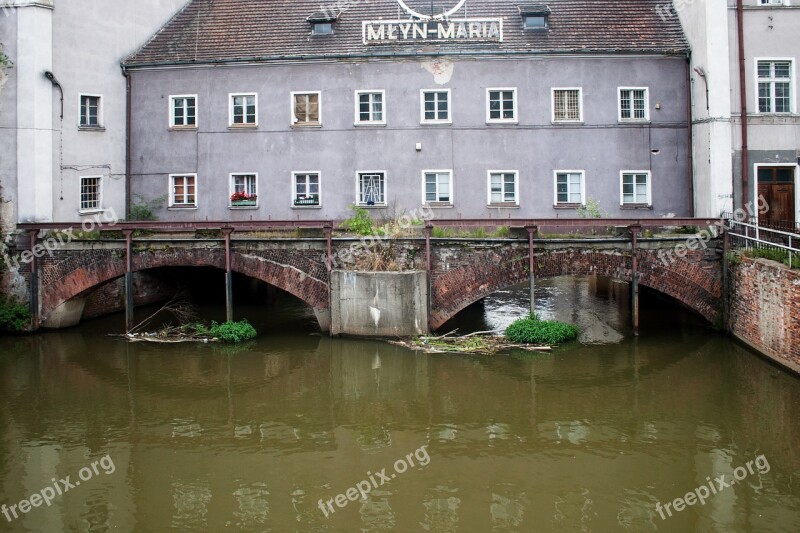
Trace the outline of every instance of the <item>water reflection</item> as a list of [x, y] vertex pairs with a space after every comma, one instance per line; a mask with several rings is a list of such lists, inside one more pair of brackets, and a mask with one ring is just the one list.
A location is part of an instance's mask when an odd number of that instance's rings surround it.
[[[798, 452], [800, 388], [796, 379], [778, 371], [676, 309], [643, 306], [642, 337], [594, 344], [575, 344], [549, 354], [513, 353], [491, 357], [416, 354], [380, 342], [331, 339], [310, 333], [282, 333], [279, 325], [240, 352], [207, 345], [153, 346], [99, 336], [97, 322], [75, 330], [17, 339], [0, 337], [0, 501], [11, 505], [49, 484], [52, 477], [73, 476], [91, 460], [109, 453], [118, 467], [113, 475], [97, 477], [45, 507], [2, 525], [12, 531], [162, 531], [170, 528], [183, 531], [293, 531], [655, 531], [787, 531], [800, 529], [800, 457]], [[540, 301], [550, 316], [600, 317], [615, 333], [626, 334], [626, 295], [606, 284], [606, 297], [570, 293], [573, 289], [555, 283]], [[672, 500], [760, 455], [765, 454], [772, 468], [664, 521], [655, 512], [655, 504]], [[326, 518], [316, 505], [351, 488], [368, 473], [385, 468], [425, 444], [432, 462], [407, 472]], [[484, 304], [484, 325], [505, 312], [504, 293]], [[576, 281], [574, 291], [584, 291], [593, 281]]]

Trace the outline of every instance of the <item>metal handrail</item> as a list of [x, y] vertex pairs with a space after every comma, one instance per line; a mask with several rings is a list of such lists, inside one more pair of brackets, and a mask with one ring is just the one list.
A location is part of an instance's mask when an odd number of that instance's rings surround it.
[[[738, 221], [731, 219], [728, 222], [732, 237], [745, 240], [745, 248], [749, 250], [751, 241], [762, 247], [770, 247], [784, 250], [788, 252], [789, 268], [793, 268], [793, 254], [800, 254], [800, 249], [793, 246], [793, 238], [795, 243], [800, 241], [800, 234], [765, 227], [755, 224]], [[787, 244], [765, 240], [761, 236], [764, 232], [767, 236], [776, 235], [788, 240]], [[751, 229], [755, 231], [755, 236], [751, 238], [750, 233]], [[743, 235], [741, 232], [741, 227], [745, 230]], [[739, 232], [736, 231], [738, 225]]]

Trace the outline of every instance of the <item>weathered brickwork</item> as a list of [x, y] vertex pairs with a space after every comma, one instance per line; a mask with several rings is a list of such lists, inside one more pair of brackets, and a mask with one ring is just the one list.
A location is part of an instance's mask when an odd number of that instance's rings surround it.
[[[112, 313], [124, 311], [124, 278], [118, 278], [109, 282], [92, 292], [87, 298], [82, 317], [84, 320]], [[136, 306], [146, 305], [167, 300], [174, 294], [175, 289], [172, 285], [144, 272], [136, 272], [133, 277], [134, 300]]]
[[800, 273], [776, 262], [763, 259], [742, 258], [742, 263], [732, 268], [732, 276], [730, 322], [731, 333], [738, 338], [764, 354], [795, 371], [800, 373]]
[[[465, 243], [461, 245], [438, 245], [434, 248], [433, 259], [431, 326], [437, 328], [468, 305], [505, 287], [528, 280], [529, 259], [527, 243], [479, 246]], [[650, 287], [676, 299], [711, 322], [716, 323], [720, 314], [722, 287], [719, 253], [715, 247], [689, 252], [685, 258], [665, 263], [658, 254], [662, 248], [642, 248], [638, 252], [639, 283], [643, 286]], [[570, 275], [598, 275], [631, 282], [631, 244], [598, 245], [542, 244], [537, 243], [534, 248], [534, 273], [536, 278]]]

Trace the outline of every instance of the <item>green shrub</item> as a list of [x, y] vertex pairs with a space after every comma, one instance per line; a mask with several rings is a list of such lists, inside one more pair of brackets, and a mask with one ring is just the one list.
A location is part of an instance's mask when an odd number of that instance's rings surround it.
[[136, 200], [130, 205], [130, 221], [153, 221], [158, 220], [153, 211], [162, 207], [166, 200], [167, 196], [161, 196], [147, 202], [144, 197], [135, 193], [132, 197]]
[[357, 206], [351, 206], [355, 214], [351, 217], [343, 222], [343, 226], [346, 230], [363, 236], [372, 235], [375, 231], [375, 223], [368, 210]]
[[511, 341], [516, 343], [552, 345], [562, 343], [577, 338], [579, 331], [577, 327], [573, 325], [556, 321], [543, 321], [535, 314], [528, 317], [517, 320], [508, 327], [505, 332], [506, 337]]
[[0, 296], [0, 331], [20, 332], [26, 329], [30, 324], [32, 318], [28, 306], [12, 298]]
[[231, 322], [219, 323], [212, 321], [211, 327], [207, 331], [212, 337], [217, 338], [221, 341], [227, 343], [240, 343], [257, 337], [257, 331], [246, 319], [238, 322]]

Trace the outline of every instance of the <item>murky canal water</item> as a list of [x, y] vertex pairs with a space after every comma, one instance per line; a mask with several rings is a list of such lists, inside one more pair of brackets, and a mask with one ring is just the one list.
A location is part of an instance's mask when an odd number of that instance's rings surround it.
[[[0, 531], [426, 531], [433, 532], [542, 531], [800, 531], [800, 380], [781, 372], [682, 311], [645, 294], [640, 338], [629, 337], [626, 286], [590, 278], [562, 278], [540, 283], [537, 294], [543, 314], [580, 323], [582, 340], [545, 355], [513, 352], [492, 357], [416, 354], [381, 342], [331, 339], [315, 335], [311, 316], [298, 304], [282, 300], [266, 313], [248, 312], [263, 334], [244, 349], [199, 345], [168, 346], [126, 343], [103, 334], [120, 328], [120, 316], [93, 321], [72, 330], [23, 338], [0, 338], [0, 501], [11, 520], [0, 514]], [[496, 294], [442, 329], [498, 329], [526, 311], [526, 286]]]

